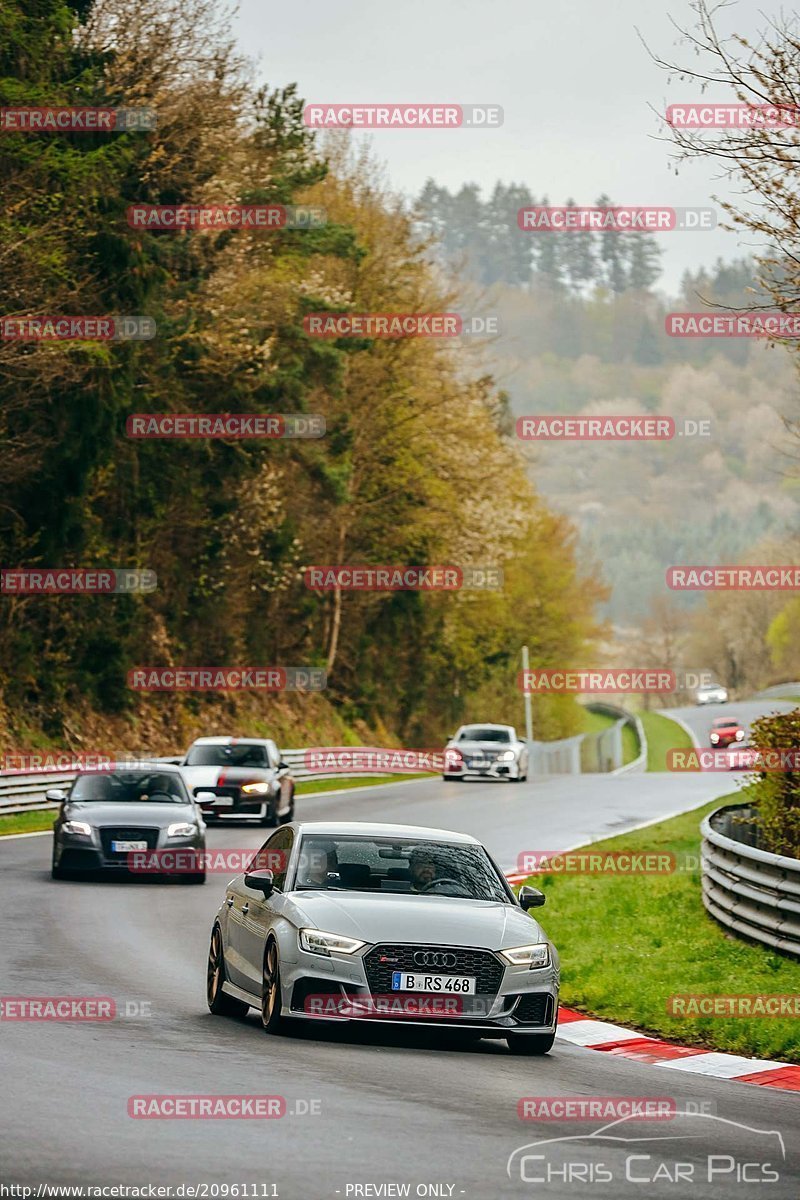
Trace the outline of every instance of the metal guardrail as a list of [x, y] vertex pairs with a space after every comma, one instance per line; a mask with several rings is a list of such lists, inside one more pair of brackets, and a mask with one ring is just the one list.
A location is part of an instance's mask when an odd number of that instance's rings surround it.
[[772, 853], [748, 846], [714, 827], [715, 823], [731, 830], [735, 816], [751, 808], [741, 804], [721, 807], [702, 821], [701, 876], [703, 903], [708, 913], [732, 933], [800, 959], [800, 860]]
[[[26, 772], [25, 771], [0, 771], [0, 814], [9, 815], [31, 811], [55, 809], [57, 804], [47, 800], [45, 794], [48, 789], [67, 788], [78, 774], [77, 770]], [[330, 779], [369, 778], [380, 772], [349, 770], [351, 771], [310, 769], [305, 764], [306, 748], [282, 750], [282, 757], [289, 765], [295, 778], [301, 780], [321, 778]], [[184, 755], [172, 756], [142, 756], [135, 761], [142, 761], [181, 764]], [[70, 752], [63, 752], [65, 756]]]
[[[593, 758], [598, 771], [616, 774], [636, 773], [647, 770], [648, 745], [644, 729], [640, 718], [621, 707], [605, 701], [593, 701], [583, 704], [588, 710], [616, 718], [615, 724], [608, 729], [594, 734], [583, 735], [585, 739], [585, 746], [588, 750], [584, 760], [594, 765]], [[633, 728], [639, 748], [639, 754], [631, 763], [624, 764], [622, 729], [626, 724]]]

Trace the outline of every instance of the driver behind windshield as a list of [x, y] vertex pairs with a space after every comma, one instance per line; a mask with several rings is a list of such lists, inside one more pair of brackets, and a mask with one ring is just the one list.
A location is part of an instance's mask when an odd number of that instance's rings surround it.
[[412, 851], [409, 857], [409, 869], [411, 880], [411, 890], [417, 892], [425, 891], [440, 875], [437, 865], [430, 851], [420, 848]]
[[299, 883], [300, 887], [317, 888], [327, 888], [330, 882], [329, 875], [335, 875], [338, 869], [338, 858], [335, 844], [329, 840], [324, 842], [314, 842], [303, 846], [304, 852], [301, 858], [299, 874]]

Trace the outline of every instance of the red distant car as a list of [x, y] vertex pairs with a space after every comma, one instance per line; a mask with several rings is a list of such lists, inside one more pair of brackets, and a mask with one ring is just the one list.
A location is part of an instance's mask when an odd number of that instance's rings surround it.
[[723, 717], [714, 720], [711, 727], [710, 738], [711, 747], [723, 748], [744, 740], [744, 730], [735, 717]]

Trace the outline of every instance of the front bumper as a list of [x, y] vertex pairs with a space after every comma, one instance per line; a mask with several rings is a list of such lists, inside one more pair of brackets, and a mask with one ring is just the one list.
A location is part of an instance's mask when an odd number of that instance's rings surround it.
[[558, 1001], [558, 965], [535, 969], [509, 966], [494, 953], [481, 948], [451, 948], [455, 954], [461, 949], [472, 954], [480, 953], [492, 957], [497, 965], [497, 987], [491, 986], [485, 973], [479, 973], [479, 994], [460, 996], [439, 993], [421, 994], [386, 990], [383, 984], [376, 985], [374, 972], [368, 971], [365, 960], [383, 947], [371, 946], [352, 956], [332, 956], [328, 958], [298, 949], [296, 961], [289, 962], [281, 956], [282, 1014], [296, 1019], [369, 1022], [456, 1029], [502, 1038], [509, 1033], [553, 1033], [557, 1023]]
[[108, 851], [99, 830], [94, 828], [91, 836], [64, 834], [54, 841], [53, 865], [63, 871], [116, 873], [141, 878], [204, 873], [205, 838], [201, 836], [184, 839], [166, 839], [165, 830], [158, 830], [158, 837], [150, 839], [154, 844], [146, 850], [119, 854]]
[[[195, 787], [194, 792], [195, 801], [199, 804], [205, 820], [264, 820], [270, 816], [274, 816], [278, 803], [279, 790], [262, 794], [246, 795], [238, 788], [232, 786], [222, 787]], [[198, 794], [204, 792], [212, 792], [216, 794], [218, 801], [224, 801], [228, 803], [205, 803], [198, 800]]]
[[444, 773], [450, 778], [464, 779], [469, 778], [516, 779], [520, 774], [520, 766], [517, 760], [505, 762], [492, 762], [483, 767], [463, 765], [459, 767], [449, 766]]

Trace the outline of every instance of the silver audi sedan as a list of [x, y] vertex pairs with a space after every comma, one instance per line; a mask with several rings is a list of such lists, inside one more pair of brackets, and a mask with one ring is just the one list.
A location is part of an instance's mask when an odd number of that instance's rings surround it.
[[266, 1032], [277, 1033], [287, 1020], [371, 1021], [447, 1027], [478, 1037], [505, 1039], [513, 1053], [545, 1055], [554, 1043], [558, 1010], [559, 964], [557, 951], [528, 910], [545, 903], [542, 892], [523, 886], [517, 898], [487, 851], [475, 838], [459, 833], [413, 826], [363, 823], [302, 822], [283, 825], [264, 843], [245, 873], [232, 879], [213, 923], [207, 971], [207, 1001], [212, 1014], [242, 1016], [252, 1007], [258, 1009]]

